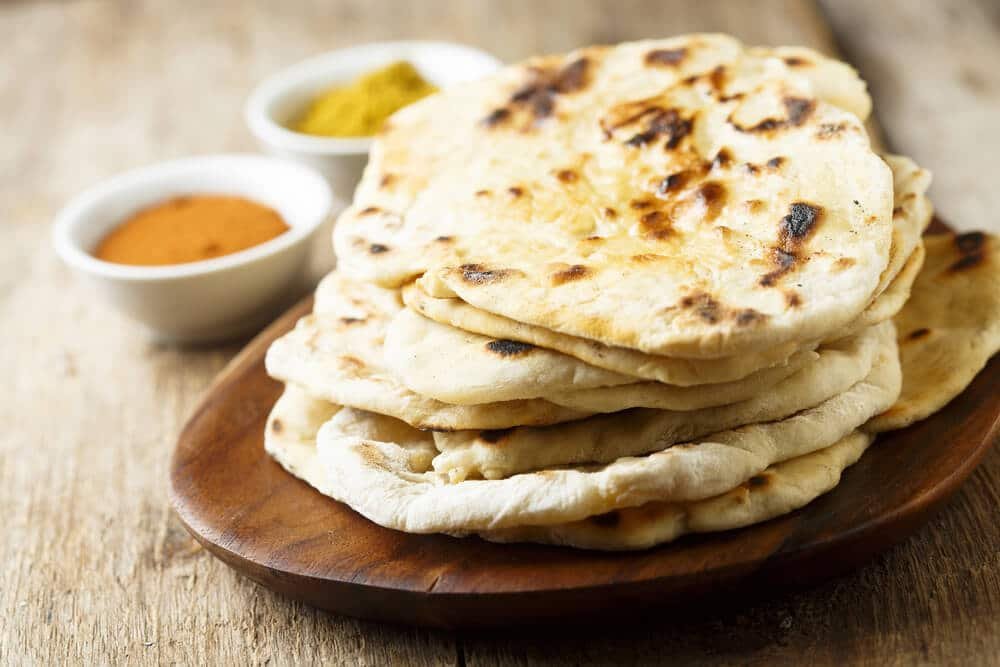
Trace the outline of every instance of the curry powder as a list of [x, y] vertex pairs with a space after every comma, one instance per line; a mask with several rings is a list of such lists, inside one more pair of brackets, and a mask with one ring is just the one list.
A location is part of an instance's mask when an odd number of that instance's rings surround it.
[[290, 129], [310, 135], [337, 137], [365, 137], [374, 135], [391, 115], [401, 108], [437, 91], [433, 85], [424, 80], [412, 65], [406, 62], [397, 62], [361, 77], [346, 87], [334, 88], [317, 97]]

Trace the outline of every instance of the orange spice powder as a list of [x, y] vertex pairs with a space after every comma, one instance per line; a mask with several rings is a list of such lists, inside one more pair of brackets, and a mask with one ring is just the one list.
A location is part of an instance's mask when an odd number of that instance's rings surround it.
[[275, 210], [241, 197], [214, 195], [193, 195], [175, 198], [139, 211], [104, 237], [93, 254], [101, 260], [127, 265], [169, 265], [199, 261], [230, 254], [258, 245], [287, 231], [290, 227]]

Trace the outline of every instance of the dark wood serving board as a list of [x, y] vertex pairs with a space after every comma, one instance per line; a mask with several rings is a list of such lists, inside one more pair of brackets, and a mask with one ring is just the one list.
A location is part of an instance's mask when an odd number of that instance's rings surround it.
[[263, 451], [264, 420], [283, 387], [266, 375], [263, 360], [268, 345], [311, 309], [311, 299], [299, 303], [250, 343], [218, 377], [181, 434], [172, 463], [170, 491], [173, 506], [194, 538], [237, 571], [271, 589], [325, 609], [354, 616], [433, 626], [460, 627], [625, 618], [649, 608], [811, 583], [842, 573], [905, 538], [942, 506], [977, 465], [1000, 431], [1000, 359], [994, 359], [963, 394], [938, 414], [907, 429], [881, 436], [834, 490], [797, 512], [756, 526], [717, 534], [685, 537], [672, 544], [640, 552], [613, 554], [535, 545], [498, 545], [471, 538], [406, 534], [379, 527], [285, 472]]

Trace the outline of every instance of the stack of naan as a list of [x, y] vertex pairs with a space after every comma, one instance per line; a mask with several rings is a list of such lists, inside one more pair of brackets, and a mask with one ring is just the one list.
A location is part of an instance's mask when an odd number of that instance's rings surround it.
[[925, 195], [931, 176], [906, 157], [876, 153], [864, 125], [872, 106], [864, 83], [850, 67], [803, 48], [748, 48], [726, 35], [693, 35], [537, 58], [424, 100], [395, 115], [376, 141], [362, 182], [333, 234], [340, 267], [317, 288], [315, 310], [268, 350], [267, 371], [287, 385], [267, 424], [266, 448], [287, 470], [382, 526], [414, 533], [478, 534], [488, 540], [544, 542], [600, 549], [642, 549], [688, 533], [733, 529], [790, 512], [834, 487], [880, 431], [902, 427], [939, 409], [966, 386], [1000, 345], [1000, 242], [981, 233], [922, 237], [933, 211]]

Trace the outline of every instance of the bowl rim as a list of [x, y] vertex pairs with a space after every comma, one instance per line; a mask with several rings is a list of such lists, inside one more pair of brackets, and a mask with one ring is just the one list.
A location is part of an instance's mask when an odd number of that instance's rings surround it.
[[[76, 195], [57, 213], [52, 230], [52, 242], [58, 255], [69, 266], [95, 276], [121, 281], [163, 281], [207, 275], [246, 265], [279, 253], [310, 238], [332, 213], [333, 195], [329, 184], [317, 170], [291, 160], [251, 153], [223, 153], [187, 157], [156, 163], [120, 172]], [[81, 221], [92, 208], [108, 200], [125, 196], [135, 188], [158, 182], [166, 183], [180, 175], [209, 167], [214, 163], [223, 163], [229, 168], [234, 180], [239, 180], [240, 164], [268, 165], [295, 172], [296, 186], [313, 190], [319, 199], [316, 213], [304, 217], [300, 224], [289, 224], [289, 229], [276, 237], [252, 247], [215, 258], [178, 264], [149, 266], [119, 264], [98, 259], [74, 239], [73, 231], [86, 223]]]
[[322, 68], [344, 58], [372, 59], [393, 51], [433, 50], [450, 51], [456, 55], [479, 61], [483, 66], [498, 69], [504, 65], [502, 61], [486, 51], [460, 43], [435, 40], [402, 40], [371, 42], [329, 51], [312, 56], [287, 67], [266, 78], [253, 89], [244, 107], [245, 120], [253, 135], [266, 144], [284, 150], [317, 155], [358, 155], [368, 153], [373, 137], [318, 137], [293, 131], [274, 121], [266, 110], [274, 101], [287, 95], [290, 89]]

